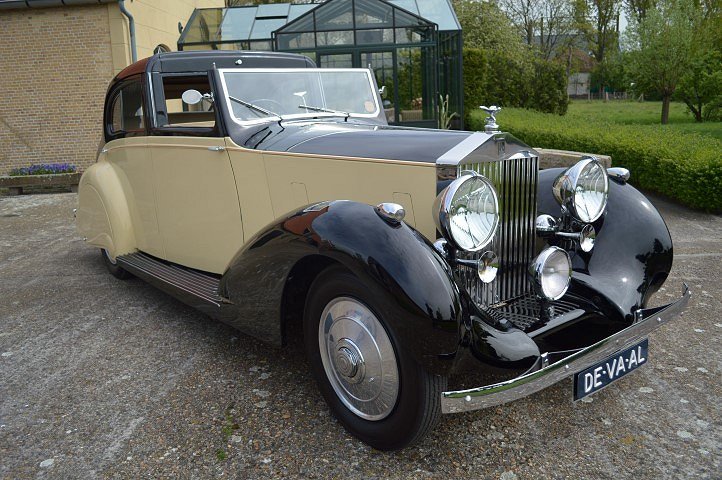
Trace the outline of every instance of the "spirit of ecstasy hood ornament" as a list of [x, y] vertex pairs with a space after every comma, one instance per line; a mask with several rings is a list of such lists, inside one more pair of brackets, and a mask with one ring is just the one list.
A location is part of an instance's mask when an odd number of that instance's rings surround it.
[[480, 109], [486, 112], [490, 116], [485, 119], [485, 132], [490, 133], [494, 133], [499, 132], [499, 127], [496, 121], [495, 115], [502, 109], [500, 107], [493, 105], [488, 107], [486, 106], [480, 106]]

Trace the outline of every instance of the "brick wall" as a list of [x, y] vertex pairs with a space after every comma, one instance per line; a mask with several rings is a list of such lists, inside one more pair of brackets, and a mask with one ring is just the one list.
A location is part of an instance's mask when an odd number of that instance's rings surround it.
[[6, 174], [11, 168], [46, 162], [69, 162], [83, 169], [94, 162], [98, 144], [102, 134], [102, 110], [106, 89], [114, 73], [111, 46], [107, 5], [4, 11], [0, 15], [0, 135], [0, 175]]

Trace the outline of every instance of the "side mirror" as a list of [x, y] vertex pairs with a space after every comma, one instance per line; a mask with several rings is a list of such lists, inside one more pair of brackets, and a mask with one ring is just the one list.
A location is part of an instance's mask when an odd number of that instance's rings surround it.
[[385, 97], [386, 93], [386, 86], [384, 85], [379, 89], [379, 93], [382, 98]]
[[188, 105], [195, 105], [199, 103], [203, 100], [204, 96], [198, 91], [193, 89], [189, 89], [182, 93], [182, 101]]

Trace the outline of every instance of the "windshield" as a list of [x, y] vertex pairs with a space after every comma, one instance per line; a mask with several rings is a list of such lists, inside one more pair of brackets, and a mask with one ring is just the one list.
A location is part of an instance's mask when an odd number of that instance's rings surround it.
[[359, 69], [240, 69], [220, 71], [229, 108], [236, 120], [243, 123], [264, 120], [278, 115], [284, 119], [318, 116], [363, 117], [376, 117], [379, 112], [377, 97], [370, 74], [367, 70]]

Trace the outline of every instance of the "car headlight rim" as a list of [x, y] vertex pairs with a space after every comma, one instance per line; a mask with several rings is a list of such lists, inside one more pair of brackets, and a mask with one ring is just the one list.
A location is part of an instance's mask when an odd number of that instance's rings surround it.
[[562, 173], [555, 181], [553, 187], [553, 193], [558, 202], [576, 219], [584, 223], [594, 223], [603, 215], [607, 207], [609, 191], [609, 180], [604, 166], [595, 158], [589, 157], [583, 159]]
[[[493, 240], [499, 225], [499, 206], [498, 195], [491, 181], [482, 175], [471, 171], [464, 171], [460, 177], [455, 180], [441, 192], [437, 198], [434, 206], [436, 226], [442, 235], [456, 248], [468, 252], [479, 252]], [[482, 211], [466, 208], [473, 204], [473, 200], [467, 204], [459, 204], [459, 192], [468, 191], [473, 195], [478, 192], [478, 187], [482, 185], [485, 190], [483, 200], [476, 203], [485, 206]], [[458, 222], [454, 222], [455, 217], [463, 216], [466, 212], [465, 219], [468, 229], [463, 232], [469, 234], [464, 236]], [[472, 233], [472, 227], [468, 217], [472, 217], [475, 222], [481, 222], [474, 225], [476, 231]], [[481, 233], [481, 238], [475, 238], [475, 234]], [[472, 187], [477, 185], [477, 191]], [[461, 206], [465, 209], [460, 212]]]
[[[560, 299], [567, 293], [572, 277], [572, 267], [570, 258], [568, 252], [557, 246], [551, 246], [542, 251], [532, 263], [529, 268], [529, 272], [531, 276], [531, 280], [538, 297], [550, 301], [555, 301]], [[562, 268], [549, 271], [551, 262], [557, 262], [562, 259]], [[560, 289], [558, 284], [556, 289], [550, 290], [549, 282], [564, 280]], [[556, 275], [558, 278], [551, 278]]]

